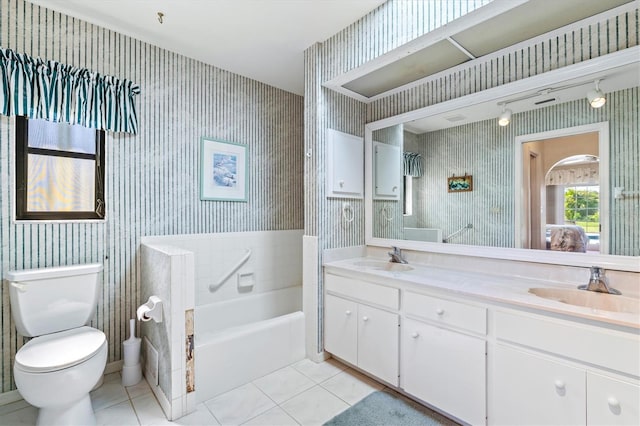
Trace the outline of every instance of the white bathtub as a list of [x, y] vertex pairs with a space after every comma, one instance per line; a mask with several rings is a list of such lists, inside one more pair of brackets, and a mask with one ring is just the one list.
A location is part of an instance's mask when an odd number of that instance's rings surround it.
[[302, 311], [302, 286], [296, 286], [207, 305], [195, 307], [195, 386], [197, 402], [201, 402], [303, 359], [305, 355], [304, 330], [304, 315]]

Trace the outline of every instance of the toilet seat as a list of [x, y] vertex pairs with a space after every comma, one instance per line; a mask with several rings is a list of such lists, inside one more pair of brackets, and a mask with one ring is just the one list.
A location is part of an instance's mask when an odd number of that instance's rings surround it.
[[43, 373], [56, 371], [75, 366], [93, 357], [106, 343], [106, 336], [102, 331], [86, 326], [81, 327], [50, 334], [34, 338], [22, 347], [16, 354], [14, 367], [26, 372], [35, 373]]

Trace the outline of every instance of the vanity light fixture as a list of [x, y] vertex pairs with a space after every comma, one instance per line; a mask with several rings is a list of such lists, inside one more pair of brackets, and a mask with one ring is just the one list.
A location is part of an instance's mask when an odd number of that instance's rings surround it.
[[503, 108], [498, 120], [498, 124], [503, 127], [509, 125], [510, 123], [512, 111], [510, 109], [506, 109], [506, 103], [505, 103], [501, 105]]
[[589, 103], [592, 108], [599, 108], [606, 104], [606, 98], [601, 89], [600, 91], [599, 84], [600, 80], [595, 80], [595, 89], [588, 92], [587, 97]]

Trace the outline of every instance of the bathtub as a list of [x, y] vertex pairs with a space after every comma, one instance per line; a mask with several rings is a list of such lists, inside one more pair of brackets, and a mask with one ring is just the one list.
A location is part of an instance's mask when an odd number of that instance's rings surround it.
[[302, 286], [296, 286], [234, 299], [222, 302], [195, 307], [195, 386], [197, 402], [202, 402], [244, 384], [305, 358], [304, 325], [304, 315], [302, 311]]

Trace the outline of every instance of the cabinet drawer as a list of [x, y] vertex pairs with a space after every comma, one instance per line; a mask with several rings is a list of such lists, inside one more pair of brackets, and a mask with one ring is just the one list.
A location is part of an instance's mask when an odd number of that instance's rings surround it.
[[396, 310], [399, 308], [399, 290], [394, 288], [388, 287], [353, 279], [330, 274], [325, 274], [325, 287], [327, 291], [337, 294], [343, 295], [369, 303], [385, 307]]
[[587, 424], [592, 425], [640, 425], [640, 385], [621, 381], [613, 378], [590, 372], [587, 372]]
[[496, 338], [503, 340], [513, 342], [578, 360], [609, 368], [635, 376], [640, 376], [640, 336], [628, 333], [566, 321], [537, 316], [529, 316], [508, 312], [497, 311], [495, 315]]
[[415, 293], [406, 291], [404, 295], [403, 305], [405, 314], [411, 315], [430, 320], [446, 325], [460, 328], [481, 334], [486, 334], [487, 327], [486, 316], [486, 309], [461, 303]]

